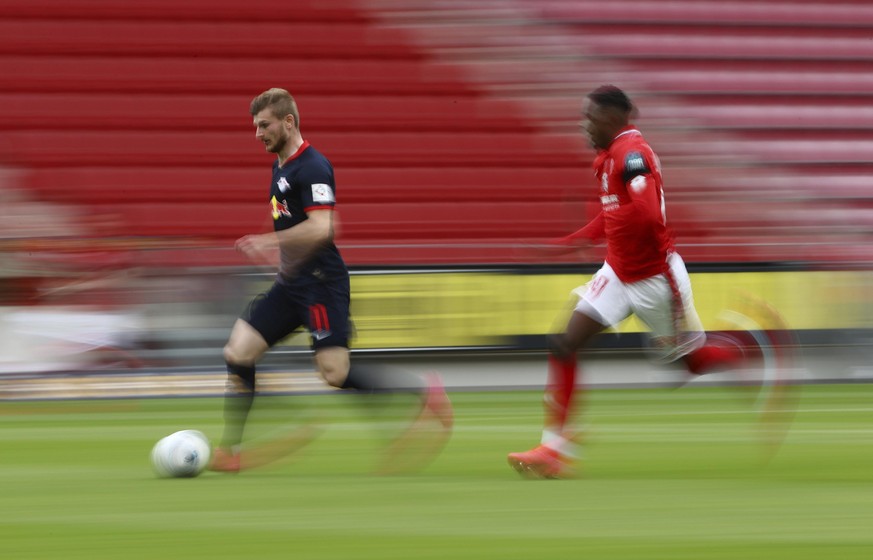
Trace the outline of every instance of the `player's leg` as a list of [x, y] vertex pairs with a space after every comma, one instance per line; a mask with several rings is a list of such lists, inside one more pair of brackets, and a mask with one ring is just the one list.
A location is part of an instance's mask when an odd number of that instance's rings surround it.
[[[671, 301], [680, 301], [684, 313], [678, 330], [671, 311], [676, 305], [652, 306], [641, 305], [640, 301], [657, 302], [659, 298], [653, 290], [640, 290], [636, 283], [628, 288], [635, 305], [634, 312], [648, 325], [656, 339], [661, 341], [665, 360], [679, 360], [693, 376], [723, 371], [731, 371], [737, 374], [742, 392], [758, 415], [760, 431], [768, 453], [778, 449], [793, 415], [796, 398], [790, 377], [791, 351], [784, 338], [780, 340], [778, 333], [788, 333], [787, 326], [775, 309], [759, 301], [747, 300], [744, 310], [724, 312], [722, 320], [731, 326], [724, 332], [705, 333], [694, 308], [690, 282], [677, 254], [677, 261], [671, 262], [672, 279], [676, 282], [671, 288], [668, 277], [662, 278], [662, 294], [679, 294]], [[672, 300], [664, 295], [663, 301]]]
[[570, 445], [565, 441], [571, 438], [574, 427], [573, 418], [575, 409], [580, 405], [578, 401], [580, 394], [577, 382], [579, 369], [577, 351], [587, 346], [592, 338], [606, 328], [599, 318], [592, 317], [592, 310], [583, 303], [572, 313], [564, 332], [549, 337], [549, 378], [544, 397], [545, 419], [542, 443], [552, 446], [560, 451], [562, 446]]
[[574, 428], [572, 420], [574, 410], [578, 405], [579, 388], [577, 383], [579, 366], [576, 355], [579, 350], [585, 348], [594, 337], [609, 326], [617, 324], [628, 316], [630, 309], [623, 284], [608, 265], [604, 265], [583, 289], [576, 292], [580, 297], [562, 332], [549, 338], [550, 379], [549, 386], [555, 390], [546, 395], [546, 428], [543, 434], [543, 444], [558, 437], [553, 446], [560, 446], [561, 437], [572, 435]]
[[424, 466], [436, 456], [448, 440], [453, 422], [453, 410], [439, 378], [435, 375], [419, 376], [393, 370], [352, 363], [348, 351], [350, 333], [349, 300], [347, 293], [342, 290], [318, 290], [309, 310], [309, 324], [317, 369], [325, 381], [332, 386], [368, 395], [380, 394], [405, 393], [418, 396], [419, 401], [416, 419], [397, 436], [389, 447], [382, 465], [378, 470], [382, 473], [406, 472]]
[[605, 328], [602, 323], [580, 311], [574, 311], [563, 333], [550, 337], [549, 366], [548, 381], [544, 395], [544, 426], [540, 445], [524, 452], [509, 453], [508, 462], [517, 472], [529, 478], [568, 478], [574, 476], [573, 465], [578, 455], [578, 446], [574, 414], [578, 404], [579, 392], [577, 386], [577, 350], [587, 345], [588, 341]]
[[425, 395], [427, 386], [424, 380], [420, 377], [386, 369], [369, 367], [359, 364], [352, 364], [349, 355], [349, 342], [351, 333], [350, 302], [350, 293], [347, 281], [342, 281], [329, 285], [320, 285], [313, 288], [306, 310], [306, 325], [311, 335], [311, 345], [315, 353], [315, 363], [319, 373], [326, 383], [334, 387], [366, 393], [410, 392]]
[[351, 333], [350, 298], [348, 283], [343, 280], [330, 285], [320, 285], [313, 287], [305, 309], [306, 324], [311, 336], [311, 345], [315, 354], [315, 364], [319, 374], [327, 384], [334, 387], [368, 393], [405, 391], [423, 393], [426, 387], [421, 379], [415, 376], [354, 364], [350, 360], [349, 345]]
[[220, 447], [224, 449], [233, 449], [239, 446], [242, 440], [244, 428], [255, 394], [256, 364], [267, 350], [269, 346], [258, 331], [243, 319], [237, 319], [223, 352], [228, 374], [224, 405], [225, 428]]
[[330, 347], [316, 349], [316, 362], [318, 370], [327, 383], [333, 386], [347, 390], [353, 390], [363, 394], [413, 393], [420, 396], [422, 406], [422, 413], [429, 411], [436, 414], [445, 427], [450, 427], [452, 423], [451, 407], [438, 376], [429, 376], [423, 377], [393, 370], [370, 367], [350, 363], [348, 348], [342, 347]]
[[319, 374], [328, 385], [343, 389], [356, 391], [363, 394], [388, 393], [399, 392], [424, 393], [425, 385], [422, 379], [417, 376], [394, 371], [380, 369], [351, 363], [349, 348], [342, 346], [320, 346], [315, 349], [315, 363]]
[[295, 315], [290, 305], [286, 289], [277, 283], [269, 291], [257, 297], [251, 302], [242, 316], [235, 323], [223, 352], [228, 374], [224, 405], [225, 426], [220, 446], [216, 448], [210, 469], [234, 472], [240, 469], [240, 449], [246, 424], [256, 395], [256, 365], [271, 346], [297, 328], [301, 322]]
[[340, 388], [345, 388], [345, 383], [349, 376], [350, 364], [349, 349], [341, 346], [334, 346], [330, 347], [324, 347], [316, 349], [314, 358], [317, 371], [324, 381], [330, 386]]
[[683, 363], [691, 375], [698, 375], [731, 369], [737, 366], [743, 358], [743, 351], [734, 341], [724, 338], [715, 338], [707, 336], [695, 308], [691, 282], [683, 260], [679, 254], [673, 253], [669, 259], [669, 270], [667, 278], [675, 303], [682, 312], [678, 342], [676, 350], [677, 354], [682, 356]]
[[669, 268], [667, 273], [628, 285], [628, 292], [634, 314], [649, 327], [653, 348], [659, 361], [672, 362], [679, 360], [691, 374], [698, 375], [733, 368], [742, 357], [742, 353], [736, 344], [732, 344], [725, 340], [708, 338], [695, 308], [690, 278], [681, 257], [674, 253], [669, 260]]
[[528, 451], [508, 454], [509, 464], [523, 475], [532, 478], [559, 478], [572, 476], [572, 466], [578, 453], [578, 447], [574, 413], [579, 406], [580, 392], [577, 385], [578, 369], [577, 352], [588, 345], [592, 338], [609, 326], [617, 323], [627, 317], [629, 309], [623, 286], [609, 266], [605, 265], [588, 284], [566, 324], [563, 332], [549, 337], [549, 377], [544, 397], [544, 426], [540, 445]]
[[693, 375], [701, 375], [721, 371], [729, 370], [735, 367], [742, 361], [743, 355], [739, 345], [727, 339], [715, 339], [707, 336], [707, 342], [701, 347], [683, 356], [683, 361], [689, 373]]

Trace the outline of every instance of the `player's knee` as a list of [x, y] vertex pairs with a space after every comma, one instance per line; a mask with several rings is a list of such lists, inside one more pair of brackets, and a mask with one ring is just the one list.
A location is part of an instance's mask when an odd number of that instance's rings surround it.
[[556, 334], [548, 335], [547, 342], [548, 351], [554, 356], [559, 358], [563, 358], [571, 354], [574, 350], [565, 334], [561, 333], [562, 334]]
[[341, 388], [344, 386], [350, 367], [350, 363], [348, 350], [344, 348], [337, 347], [318, 350], [315, 356], [315, 363], [319, 374], [325, 382], [331, 386]]
[[256, 361], [256, 357], [228, 343], [223, 350], [223, 356], [226, 363], [231, 364], [236, 364], [244, 366], [253, 366]]
[[319, 373], [325, 382], [332, 387], [342, 388], [344, 386], [348, 373], [348, 367], [339, 361], [327, 360], [319, 360], [318, 365]]
[[320, 367], [320, 374], [326, 383], [333, 387], [342, 388], [344, 385], [349, 370], [337, 366], [330, 365]]

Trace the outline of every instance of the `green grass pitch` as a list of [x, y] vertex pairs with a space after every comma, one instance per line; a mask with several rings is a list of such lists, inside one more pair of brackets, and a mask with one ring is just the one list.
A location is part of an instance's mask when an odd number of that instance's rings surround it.
[[772, 456], [761, 442], [761, 428], [740, 394], [725, 388], [592, 390], [589, 394], [582, 478], [568, 481], [526, 481], [506, 466], [506, 452], [525, 449], [538, 441], [541, 412], [539, 392], [453, 393], [457, 427], [445, 451], [420, 474], [381, 477], [371, 473], [393, 417], [402, 414], [399, 402], [386, 415], [358, 407], [347, 395], [317, 395], [265, 398], [253, 419], [252, 434], [262, 435], [303, 418], [325, 418], [323, 435], [289, 460], [239, 475], [206, 474], [194, 479], [156, 479], [147, 458], [154, 441], [176, 429], [197, 428], [216, 439], [222, 430], [219, 398], [0, 403], [0, 559], [120, 559], [230, 558], [235, 559], [608, 559], [870, 559], [873, 552], [873, 385], [805, 385], [781, 447]]

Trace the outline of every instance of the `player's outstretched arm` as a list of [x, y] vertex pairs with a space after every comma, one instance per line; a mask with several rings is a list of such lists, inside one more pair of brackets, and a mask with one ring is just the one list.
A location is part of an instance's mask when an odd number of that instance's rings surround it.
[[526, 258], [539, 257], [552, 257], [576, 252], [588, 246], [592, 243], [602, 238], [604, 234], [602, 214], [598, 214], [598, 216], [582, 228], [566, 236], [525, 244], [519, 247], [518, 253]]
[[556, 243], [570, 246], [576, 248], [583, 245], [598, 241], [603, 238], [605, 234], [603, 214], [601, 212], [587, 224], [582, 228], [562, 238], [556, 239]]

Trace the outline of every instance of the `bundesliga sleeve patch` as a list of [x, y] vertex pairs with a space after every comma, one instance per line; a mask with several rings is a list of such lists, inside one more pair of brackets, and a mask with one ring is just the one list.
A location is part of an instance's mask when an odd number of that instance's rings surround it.
[[625, 183], [640, 175], [650, 174], [651, 171], [643, 155], [639, 152], [631, 152], [626, 155], [624, 163], [624, 170], [623, 179]]
[[631, 180], [630, 185], [632, 190], [636, 193], [641, 193], [647, 188], [648, 184], [646, 177], [642, 175], [638, 175]]
[[334, 203], [335, 199], [331, 185], [321, 183], [311, 185], [313, 202], [318, 203]]

